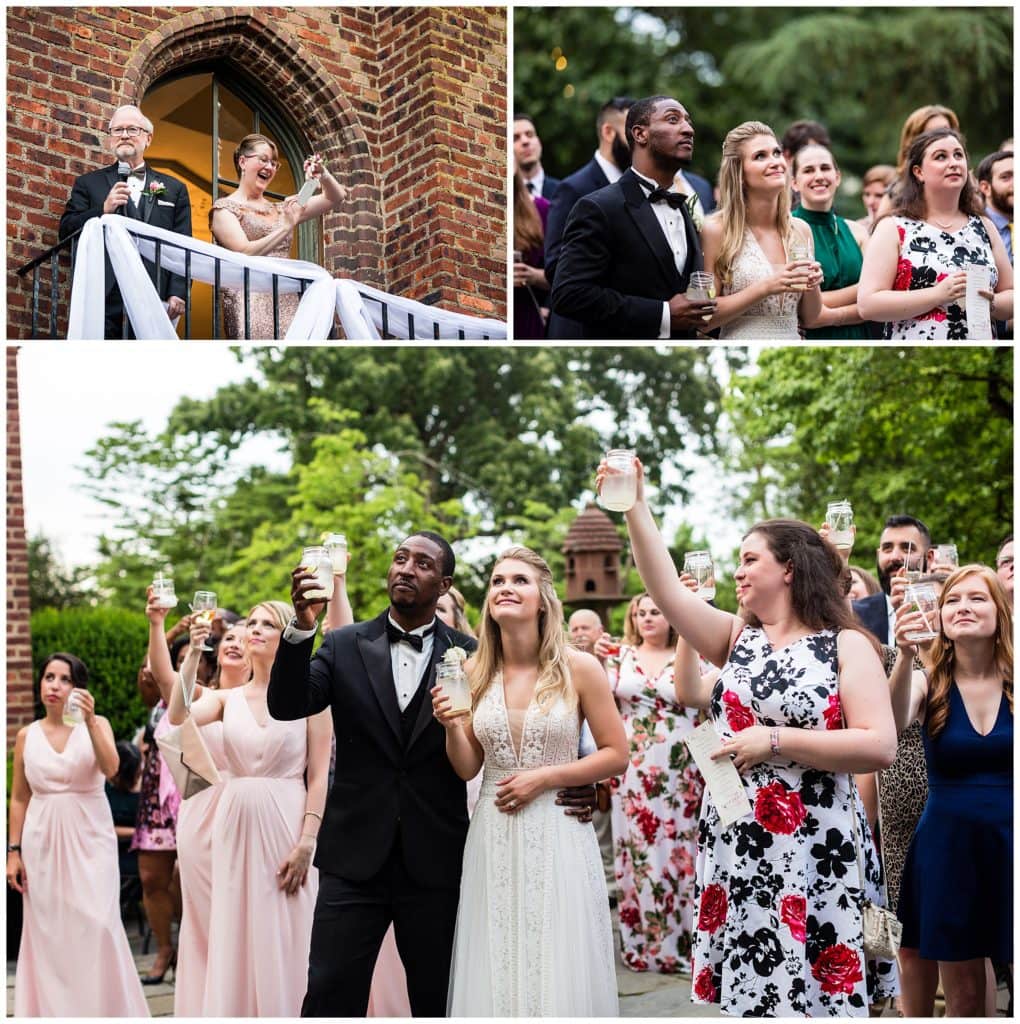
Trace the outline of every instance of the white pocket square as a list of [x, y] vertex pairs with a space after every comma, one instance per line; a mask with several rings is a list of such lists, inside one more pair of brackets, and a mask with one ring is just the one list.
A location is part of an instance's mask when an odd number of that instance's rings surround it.
[[174, 207], [175, 204], [171, 202], [162, 200], [157, 200], [157, 205], [161, 206]]

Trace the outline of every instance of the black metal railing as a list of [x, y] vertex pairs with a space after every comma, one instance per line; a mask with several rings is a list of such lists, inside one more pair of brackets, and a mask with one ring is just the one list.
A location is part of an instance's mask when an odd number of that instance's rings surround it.
[[[57, 336], [58, 317], [62, 296], [69, 294], [79, 230], [17, 269], [18, 276], [23, 278], [30, 273], [32, 294], [30, 339], [38, 338], [42, 289], [39, 270], [48, 265], [50, 272], [48, 313], [49, 339]], [[160, 264], [163, 247], [170, 247], [183, 251], [185, 288], [184, 339], [191, 340], [193, 303], [192, 250], [185, 246], [132, 232], [153, 243], [156, 272], [156, 290], [160, 291], [166, 271]], [[390, 332], [395, 317], [406, 318], [408, 339], [415, 339], [415, 316], [409, 311], [393, 311], [390, 305], [376, 296], [360, 291], [361, 298], [380, 307], [379, 323], [382, 339], [395, 339], [401, 336]], [[212, 255], [213, 264], [211, 337], [218, 341], [222, 306], [221, 259]], [[272, 274], [273, 337], [280, 339], [280, 278], [299, 281], [299, 295], [303, 296], [309, 282], [302, 278]], [[250, 270], [246, 266], [243, 270], [242, 294], [244, 327], [243, 340], [251, 340], [251, 307]], [[66, 292], [61, 288], [60, 263], [69, 249], [70, 255]], [[121, 319], [121, 338], [132, 338], [126, 311]], [[439, 320], [432, 320], [432, 339], [441, 340], [441, 326]], [[337, 333], [333, 325], [326, 340], [336, 340]], [[465, 332], [461, 328], [457, 333], [457, 340], [466, 340]], [[131, 219], [125, 218], [125, 227], [131, 232]], [[479, 340], [490, 340], [486, 333]]]
[[[57, 336], [58, 314], [63, 296], [69, 294], [79, 230], [17, 269], [18, 276], [23, 278], [30, 273], [32, 293], [30, 339], [38, 339], [41, 307], [41, 293], [40, 268], [48, 265], [50, 269], [49, 300], [49, 339]], [[127, 218], [125, 226], [129, 232], [153, 242], [156, 273], [155, 288], [160, 292], [166, 271], [160, 264], [164, 247], [174, 248], [183, 252], [185, 286], [184, 339], [191, 340], [193, 303], [192, 250], [184, 244], [180, 245], [131, 231], [131, 221]], [[214, 280], [212, 284], [212, 311], [211, 338], [217, 341], [220, 337], [219, 325], [222, 305], [221, 259], [212, 255], [214, 266]], [[303, 295], [308, 285], [307, 279], [285, 275], [272, 274], [272, 303], [274, 338], [280, 338], [280, 278], [298, 281], [299, 296]], [[250, 270], [244, 267], [242, 292], [244, 329], [243, 340], [251, 340], [251, 311]], [[59, 270], [61, 258], [70, 249], [70, 271], [65, 290], [61, 285]], [[125, 311], [121, 320], [121, 338], [132, 338], [129, 321]], [[328, 338], [335, 338], [335, 330], [331, 329]]]

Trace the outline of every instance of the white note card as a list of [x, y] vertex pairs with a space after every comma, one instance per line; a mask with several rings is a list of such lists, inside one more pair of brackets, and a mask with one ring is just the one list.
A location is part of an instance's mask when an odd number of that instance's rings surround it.
[[751, 812], [751, 805], [738, 772], [729, 758], [712, 759], [711, 755], [723, 745], [711, 721], [706, 721], [687, 737], [686, 743], [704, 779], [720, 817], [722, 828], [726, 827]]
[[978, 290], [988, 290], [991, 286], [991, 267], [987, 265], [971, 265], [967, 270], [965, 306], [968, 332], [967, 336], [969, 340], [991, 340], [992, 336], [991, 328], [990, 301], [978, 294]]

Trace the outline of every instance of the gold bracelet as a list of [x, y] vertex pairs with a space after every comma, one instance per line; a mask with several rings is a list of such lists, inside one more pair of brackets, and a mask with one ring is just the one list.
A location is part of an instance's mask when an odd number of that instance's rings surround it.
[[310, 816], [315, 816], [318, 820], [322, 821], [322, 815], [316, 812], [312, 811], [306, 811], [304, 815], [305, 817]]

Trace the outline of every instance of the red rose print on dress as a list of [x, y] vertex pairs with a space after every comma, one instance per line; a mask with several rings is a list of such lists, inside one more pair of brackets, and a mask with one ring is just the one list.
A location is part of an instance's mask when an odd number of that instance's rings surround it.
[[625, 904], [621, 902], [619, 909], [619, 917], [621, 922], [629, 929], [634, 930], [640, 926], [641, 922], [640, 912], [636, 904], [629, 902]]
[[787, 789], [781, 780], [759, 788], [756, 795], [754, 812], [756, 820], [770, 832], [787, 835], [793, 834], [806, 818], [806, 810], [798, 793]]
[[726, 690], [721, 698], [726, 706], [726, 716], [729, 727], [735, 733], [756, 724], [756, 719], [751, 709], [742, 704], [738, 696], [734, 692]]
[[898, 259], [897, 270], [894, 281], [893, 290], [909, 291], [912, 278], [912, 265], [907, 259]]
[[717, 997], [717, 990], [713, 982], [712, 969], [708, 967], [701, 970], [697, 975], [694, 984], [694, 994], [700, 1000], [706, 1002], [715, 1002]]
[[838, 694], [831, 694], [828, 699], [828, 706], [823, 712], [827, 730], [838, 730], [842, 728], [842, 713], [840, 701]]
[[725, 921], [727, 913], [727, 898], [726, 893], [722, 886], [717, 884], [710, 884], [702, 892], [698, 919], [696, 929], [711, 933], [715, 932]]
[[661, 820], [649, 807], [642, 807], [637, 812], [635, 817], [646, 842], [651, 843], [655, 840], [658, 830], [661, 824]]
[[806, 899], [803, 895], [790, 894], [782, 897], [780, 907], [780, 917], [782, 922], [787, 925], [793, 938], [799, 942], [804, 942], [806, 938], [805, 920], [806, 916]]
[[811, 968], [813, 977], [818, 981], [823, 992], [830, 994], [852, 994], [857, 983], [863, 980], [859, 955], [854, 950], [843, 944], [836, 944], [823, 949]]

